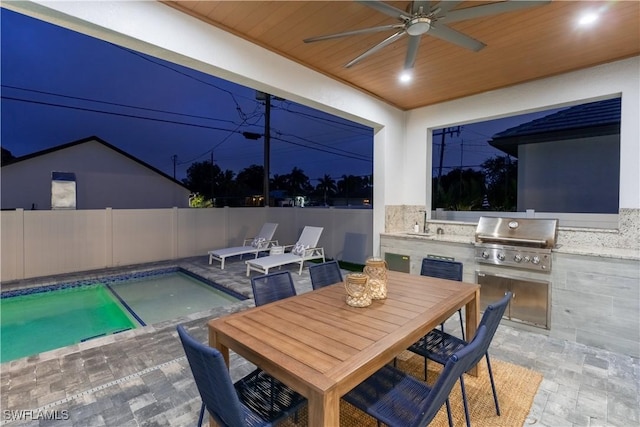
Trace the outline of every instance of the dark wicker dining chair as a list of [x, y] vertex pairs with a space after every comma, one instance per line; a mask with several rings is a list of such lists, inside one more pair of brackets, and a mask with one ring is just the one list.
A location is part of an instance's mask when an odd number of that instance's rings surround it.
[[251, 285], [253, 290], [255, 305], [258, 306], [266, 304], [285, 298], [297, 295], [291, 275], [289, 271], [279, 271], [281, 272], [271, 273], [251, 278]]
[[[390, 427], [415, 427], [428, 425], [436, 415], [443, 404], [446, 404], [449, 426], [453, 427], [449, 396], [454, 385], [463, 374], [473, 366], [476, 359], [482, 356], [484, 352], [481, 345], [486, 335], [486, 327], [482, 326], [478, 330], [473, 341], [448, 358], [444, 367], [433, 387], [394, 367], [386, 365], [344, 396], [343, 399], [386, 425]], [[464, 382], [461, 386], [464, 394]]]
[[342, 282], [343, 280], [339, 264], [336, 260], [333, 260], [322, 263], [314, 264], [309, 267], [309, 271], [313, 290], [336, 283]]
[[[463, 277], [463, 264], [460, 262], [431, 258], [428, 257], [423, 259], [421, 267], [421, 275], [431, 277], [451, 280], [462, 281]], [[459, 318], [460, 322], [462, 339], [465, 340], [465, 335], [462, 314], [462, 310], [458, 309]], [[444, 330], [442, 324], [440, 329]]]
[[188, 334], [182, 325], [178, 325], [177, 330], [197, 387], [203, 403], [199, 415], [198, 427], [202, 425], [205, 409], [216, 422], [222, 426], [242, 427], [249, 426], [270, 426], [275, 425], [294, 414], [307, 402], [305, 398], [262, 370], [256, 370], [233, 384], [227, 366], [221, 353], [216, 349], [200, 343]]
[[[440, 330], [434, 329], [425, 336], [411, 346], [407, 349], [425, 358], [425, 376], [427, 367], [426, 364], [427, 359], [444, 365], [452, 355], [471, 344], [467, 342]], [[472, 366], [474, 366], [485, 356], [497, 414], [500, 415], [499, 405], [488, 350], [497, 329], [512, 296], [512, 292], [507, 292], [502, 299], [486, 307], [478, 327], [485, 327], [487, 331], [485, 338], [481, 344], [482, 352]], [[465, 414], [467, 418], [467, 425], [469, 425], [469, 416], [466, 396], [463, 388], [463, 400], [465, 407]]]

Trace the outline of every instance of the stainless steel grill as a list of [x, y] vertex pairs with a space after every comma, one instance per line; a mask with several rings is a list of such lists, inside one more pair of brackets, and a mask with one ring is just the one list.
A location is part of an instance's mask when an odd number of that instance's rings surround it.
[[524, 219], [481, 217], [478, 223], [475, 235], [475, 258], [477, 262], [482, 263], [506, 266], [547, 272], [551, 270], [551, 250], [555, 247], [557, 238], [557, 219]]

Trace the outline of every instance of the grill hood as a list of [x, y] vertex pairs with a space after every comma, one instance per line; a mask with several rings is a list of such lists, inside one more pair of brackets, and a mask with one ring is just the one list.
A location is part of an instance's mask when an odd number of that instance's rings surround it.
[[557, 238], [557, 231], [558, 219], [507, 218], [487, 217], [483, 216], [479, 220], [475, 235], [475, 239], [476, 243], [484, 243], [531, 247], [549, 249], [555, 248]]

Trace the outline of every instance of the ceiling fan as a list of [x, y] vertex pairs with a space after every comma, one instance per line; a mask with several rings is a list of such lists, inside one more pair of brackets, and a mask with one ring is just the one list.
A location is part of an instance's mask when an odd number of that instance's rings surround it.
[[422, 35], [429, 35], [457, 45], [476, 52], [484, 48], [485, 44], [467, 35], [448, 27], [446, 24], [523, 9], [550, 3], [551, 0], [533, 1], [511, 0], [452, 10], [463, 1], [443, 0], [432, 5], [431, 1], [412, 1], [405, 11], [380, 1], [359, 1], [357, 2], [397, 19], [401, 23], [373, 27], [320, 36], [305, 39], [304, 43], [308, 43], [356, 35], [395, 30], [396, 32], [349, 62], [344, 67], [349, 68], [406, 35], [410, 37], [404, 66], [405, 70], [412, 69], [415, 63], [418, 49]]

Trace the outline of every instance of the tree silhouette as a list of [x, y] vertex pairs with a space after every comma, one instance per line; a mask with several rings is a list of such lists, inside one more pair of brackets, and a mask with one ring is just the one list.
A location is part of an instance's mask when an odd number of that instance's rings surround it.
[[343, 175], [341, 179], [337, 183], [338, 195], [346, 199], [346, 204], [349, 205], [349, 198], [370, 198], [370, 179], [368, 175], [364, 177], [352, 175]]
[[503, 156], [495, 156], [484, 161], [481, 166], [484, 170], [488, 201], [491, 206], [492, 210], [507, 211], [515, 211], [517, 207], [517, 160], [512, 161], [509, 155]]
[[202, 196], [206, 199], [212, 199], [214, 195], [216, 178], [220, 175], [221, 171], [217, 165], [212, 165], [211, 161], [205, 161], [203, 162], [195, 162], [187, 169], [187, 178], [183, 179], [183, 184], [189, 188], [191, 192], [196, 193]]
[[288, 177], [289, 176], [285, 175], [274, 174], [273, 178], [271, 178], [270, 183], [271, 189], [276, 190], [287, 190], [288, 182]]
[[323, 178], [320, 179], [318, 184], [315, 189], [323, 196], [324, 206], [328, 205], [328, 198], [335, 194], [337, 191], [336, 181], [329, 175], [325, 174]]
[[455, 168], [445, 175], [441, 176], [441, 182], [438, 186], [438, 179], [434, 178], [432, 182], [432, 189], [433, 193], [432, 202], [435, 208], [443, 208], [447, 210], [478, 210], [482, 208], [482, 202], [485, 191], [485, 178], [483, 173], [469, 168], [465, 169]]
[[241, 196], [250, 196], [260, 194], [262, 194], [264, 189], [264, 166], [253, 164], [239, 172], [236, 178], [236, 182]]
[[[205, 200], [213, 199], [213, 206], [244, 206], [247, 202], [247, 197], [262, 195], [264, 170], [263, 166], [254, 164], [242, 170], [236, 175], [230, 170], [223, 171], [216, 165], [212, 165], [210, 161], [194, 162], [187, 171], [187, 177], [182, 182], [193, 192], [202, 195]], [[327, 206], [330, 202], [330, 198], [339, 195], [345, 198], [349, 204], [349, 198], [361, 198], [370, 200], [372, 185], [370, 176], [343, 175], [341, 180], [337, 182], [330, 175], [326, 174], [319, 180], [319, 184], [314, 188], [311, 184], [309, 178], [301, 168], [294, 167], [290, 173], [282, 175], [276, 174], [270, 180], [270, 190], [280, 190], [286, 192], [286, 197], [305, 196], [315, 196], [317, 200], [321, 198]], [[203, 200], [199, 206], [208, 206]]]
[[309, 179], [304, 173], [304, 171], [296, 167], [294, 167], [291, 172], [287, 175], [288, 181], [288, 187], [289, 195], [292, 196], [301, 195], [311, 191], [312, 187], [310, 183]]

